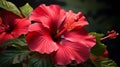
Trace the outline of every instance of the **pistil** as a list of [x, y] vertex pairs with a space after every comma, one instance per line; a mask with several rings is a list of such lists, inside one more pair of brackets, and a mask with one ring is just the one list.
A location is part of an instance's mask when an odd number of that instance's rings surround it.
[[69, 31], [70, 31], [70, 28], [74, 26], [72, 26], [76, 20], [75, 16], [72, 16], [68, 22], [65, 23], [67, 24], [65, 24], [63, 29], [59, 31], [58, 32], [56, 36], [54, 37], [56, 38], [60, 37], [64, 32]]

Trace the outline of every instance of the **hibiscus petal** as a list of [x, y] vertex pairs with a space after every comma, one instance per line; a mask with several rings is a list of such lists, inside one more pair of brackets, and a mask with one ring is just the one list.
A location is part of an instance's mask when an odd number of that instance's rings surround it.
[[82, 12], [79, 12], [76, 14], [71, 10], [70, 9], [68, 13], [67, 11], [67, 15], [66, 22], [72, 19], [73, 19], [73, 21], [79, 24], [81, 25], [79, 26], [83, 26], [81, 27], [88, 25], [88, 22]]
[[29, 32], [26, 38], [28, 44], [28, 48], [29, 47], [31, 51], [36, 51], [43, 54], [45, 53], [50, 54], [52, 52], [57, 50], [58, 48], [55, 42], [51, 39], [50, 35], [44, 32], [39, 31], [35, 31], [33, 32]]
[[29, 32], [37, 31], [41, 31], [42, 33], [46, 33], [46, 31], [48, 35], [49, 34], [49, 30], [46, 28], [40, 23], [34, 23], [30, 25], [29, 28]]
[[57, 5], [53, 5], [47, 6], [44, 4], [43, 4], [38, 7], [31, 13], [30, 20], [38, 22], [40, 22], [46, 27], [52, 31], [53, 29], [56, 33], [56, 31], [61, 25], [65, 18], [65, 11], [62, 9]]
[[78, 12], [76, 15], [72, 10], [69, 10], [69, 12], [67, 12], [66, 18], [64, 24], [66, 25], [64, 26], [68, 28], [68, 31], [70, 29], [71, 30], [75, 28], [79, 28], [78, 29], [87, 25], [88, 25], [88, 22], [82, 12]]
[[89, 57], [90, 53], [90, 49], [81, 43], [77, 43], [68, 41], [66, 40], [62, 40], [60, 44], [58, 45], [59, 47], [59, 49], [51, 55], [52, 58], [54, 62], [60, 65], [65, 65], [69, 64], [73, 61], [77, 62], [75, 63], [80, 63], [86, 61]]
[[87, 31], [82, 28], [81, 29], [72, 31], [65, 33], [64, 37], [65, 39], [70, 41], [72, 42], [85, 43], [83, 44], [91, 48], [92, 47], [95, 45], [96, 41], [95, 37], [91, 35], [89, 35]]
[[28, 32], [28, 28], [30, 24], [30, 21], [26, 18], [22, 19], [14, 19], [16, 20], [13, 22], [17, 22], [13, 25], [15, 25], [13, 31], [10, 33], [16, 38], [20, 36], [20, 35], [25, 34]]
[[11, 35], [9, 34], [8, 34], [5, 32], [4, 32], [0, 34], [0, 44], [1, 44], [7, 40], [15, 38]]
[[1, 15], [0, 15], [2, 18], [2, 23], [8, 27], [7, 33], [8, 33], [14, 37], [15, 38], [16, 38], [23, 34], [26, 34], [28, 30], [28, 26], [30, 25], [30, 21], [26, 18], [23, 19], [15, 14], [9, 11], [7, 11], [3, 9], [2, 11], [1, 9]]

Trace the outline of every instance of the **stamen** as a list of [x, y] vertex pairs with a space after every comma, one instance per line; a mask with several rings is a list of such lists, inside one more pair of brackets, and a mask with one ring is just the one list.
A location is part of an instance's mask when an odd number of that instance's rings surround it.
[[116, 36], [120, 34], [118, 33], [114, 30], [112, 30], [112, 32], [111, 30], [109, 34], [108, 32], [108, 36], [110, 39], [114, 39], [118, 37]]
[[101, 40], [104, 40], [108, 38], [110, 39], [114, 39], [118, 37], [117, 36], [120, 34], [118, 33], [114, 30], [110, 31], [108, 31], [108, 35], [105, 37], [101, 38]]
[[65, 20], [66, 24], [65, 23], [64, 27], [61, 31], [60, 29], [59, 32], [57, 31], [58, 34], [54, 37], [56, 38], [62, 35], [64, 32], [69, 31], [70, 31], [75, 28], [75, 27], [74, 23], [79, 21], [79, 17], [80, 13], [76, 14], [78, 15], [75, 14], [72, 16], [66, 21]]

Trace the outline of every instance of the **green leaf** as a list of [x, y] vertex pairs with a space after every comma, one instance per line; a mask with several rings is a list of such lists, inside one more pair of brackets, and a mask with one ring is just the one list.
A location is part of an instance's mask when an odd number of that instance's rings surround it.
[[92, 55], [99, 56], [103, 54], [106, 48], [106, 45], [102, 43], [101, 43], [100, 39], [104, 36], [104, 34], [100, 34], [95, 32], [91, 32], [90, 34], [96, 37], [96, 44], [91, 50]]
[[24, 37], [20, 37], [17, 39], [12, 39], [5, 41], [2, 45], [1, 43], [0, 48], [10, 45], [16, 47], [20, 49], [24, 49], [22, 48], [27, 47], [26, 41]]
[[27, 2], [24, 6], [20, 7], [20, 9], [25, 17], [30, 17], [28, 16], [32, 13], [31, 12], [33, 9]]
[[83, 63], [77, 64], [76, 65], [78, 66], [72, 66], [75, 67], [95, 67], [95, 66], [94, 62], [89, 59]]
[[14, 58], [12, 63], [14, 64], [21, 63], [23, 61], [27, 60], [27, 56], [28, 56], [30, 52], [28, 51], [21, 51], [21, 53], [17, 54]]
[[112, 60], [108, 58], [102, 58], [104, 59], [99, 59], [95, 60], [96, 67], [118, 67], [116, 63]]
[[0, 53], [0, 67], [9, 67], [13, 64], [19, 63], [23, 61], [24, 60], [26, 60], [26, 56], [30, 53], [28, 51], [24, 51], [16, 50], [7, 50]]
[[97, 42], [100, 42], [100, 39], [105, 35], [103, 34], [102, 34], [94, 32], [90, 32], [90, 34], [96, 37]]
[[21, 14], [17, 7], [11, 2], [4, 0], [0, 0], [0, 7], [7, 10], [12, 12], [19, 16], [21, 16]]
[[105, 45], [101, 43], [97, 43], [91, 50], [91, 53], [96, 56], [98, 56], [103, 55], [104, 51], [105, 51], [106, 47]]
[[52, 63], [50, 59], [46, 58], [34, 58], [30, 59], [30, 60], [28, 64], [28, 67], [52, 67]]
[[0, 45], [0, 48], [2, 48], [9, 45], [13, 44], [15, 41], [16, 40], [11, 39], [6, 41]]

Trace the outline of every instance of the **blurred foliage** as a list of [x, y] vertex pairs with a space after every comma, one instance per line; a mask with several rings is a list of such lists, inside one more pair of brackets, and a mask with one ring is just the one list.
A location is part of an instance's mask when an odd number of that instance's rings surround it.
[[115, 62], [108, 58], [102, 58], [104, 59], [99, 59], [95, 60], [95, 63], [97, 67], [118, 67]]
[[28, 67], [53, 67], [52, 61], [49, 60], [51, 59], [45, 58], [41, 57], [43, 58], [34, 58], [30, 59], [29, 64], [28, 62]]
[[0, 62], [0, 64], [1, 62], [0, 67], [12, 67], [12, 64], [15, 64], [20, 63], [25, 60], [26, 60], [27, 56], [29, 53], [29, 51], [25, 51], [17, 50], [5, 50], [7, 51], [0, 52], [0, 60], [1, 58]]

